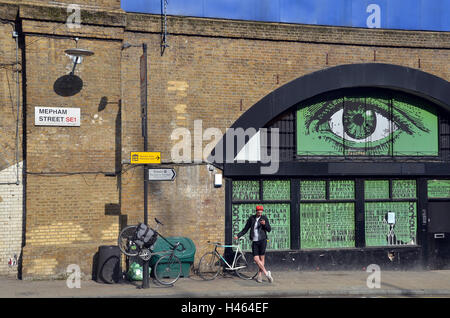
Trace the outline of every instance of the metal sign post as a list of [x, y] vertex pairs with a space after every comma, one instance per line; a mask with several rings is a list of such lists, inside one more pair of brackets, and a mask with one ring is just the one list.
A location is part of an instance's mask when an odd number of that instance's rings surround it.
[[[140, 58], [140, 78], [141, 112], [142, 135], [144, 139], [144, 152], [148, 152], [148, 144], [147, 121], [147, 46], [144, 42], [142, 45], [143, 50], [143, 54]], [[148, 166], [146, 163], [144, 166], [144, 224], [148, 225]], [[142, 288], [149, 288], [149, 260], [145, 260], [143, 264], [143, 275]]]
[[[173, 169], [152, 169], [151, 177], [149, 177], [149, 171], [148, 164], [161, 163], [161, 156], [160, 152], [148, 152], [148, 140], [147, 97], [147, 46], [144, 42], [142, 45], [143, 53], [140, 59], [140, 99], [141, 113], [142, 135], [144, 139], [144, 152], [131, 152], [131, 163], [138, 164], [144, 164], [144, 224], [148, 225], [148, 184], [150, 180], [155, 181], [164, 181], [162, 180], [173, 181], [175, 178], [176, 174]], [[149, 260], [144, 260], [143, 267], [143, 273], [142, 288], [144, 289], [149, 288]]]

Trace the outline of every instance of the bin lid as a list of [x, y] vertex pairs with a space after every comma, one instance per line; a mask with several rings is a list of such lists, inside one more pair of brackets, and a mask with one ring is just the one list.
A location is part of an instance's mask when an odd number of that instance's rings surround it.
[[[164, 238], [172, 244], [176, 244], [177, 242], [181, 242], [186, 250], [180, 251], [178, 248], [175, 252], [175, 255], [182, 261], [189, 258], [193, 258], [195, 255], [196, 249], [195, 245], [191, 239], [187, 237], [166, 237]], [[163, 238], [159, 237], [155, 243], [153, 248], [153, 252], [157, 252], [169, 250], [171, 247]], [[153, 255], [158, 258], [163, 255]]]

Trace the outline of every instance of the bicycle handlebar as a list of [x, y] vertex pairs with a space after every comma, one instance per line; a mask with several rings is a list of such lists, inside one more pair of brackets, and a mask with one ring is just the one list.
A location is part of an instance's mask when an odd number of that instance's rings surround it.
[[178, 250], [179, 245], [180, 247], [181, 245], [181, 250], [179, 250], [181, 252], [186, 250], [186, 249], [182, 243], [181, 242], [177, 242], [174, 246], [173, 244], [173, 250]]

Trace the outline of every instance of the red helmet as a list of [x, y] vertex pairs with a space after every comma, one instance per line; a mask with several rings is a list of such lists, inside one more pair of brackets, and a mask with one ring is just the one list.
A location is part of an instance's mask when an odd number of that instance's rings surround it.
[[259, 211], [259, 210], [263, 211], [263, 206], [262, 205], [258, 205], [257, 207], [256, 205], [256, 210]]

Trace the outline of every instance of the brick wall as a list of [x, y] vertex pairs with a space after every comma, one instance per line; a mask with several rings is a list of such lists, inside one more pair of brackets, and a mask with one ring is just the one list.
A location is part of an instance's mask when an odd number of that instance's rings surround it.
[[[175, 168], [178, 177], [172, 182], [151, 182], [149, 188], [149, 221], [156, 217], [166, 224], [160, 229], [164, 236], [184, 236], [192, 238], [197, 247], [196, 260], [209, 248], [206, 241], [224, 241], [224, 188], [213, 188], [214, 174], [220, 172], [204, 163], [180, 164], [172, 162], [171, 151], [180, 140], [169, 137], [178, 128], [186, 128], [190, 133], [191, 155], [212, 141], [203, 139], [202, 132], [212, 127], [225, 131], [244, 112], [267, 94], [292, 80], [315, 71], [342, 64], [372, 62], [389, 63], [417, 68], [449, 80], [450, 34], [441, 32], [415, 32], [298, 25], [205, 19], [168, 17], [168, 48], [161, 54], [160, 17], [151, 15], [115, 13], [108, 8], [104, 11], [83, 7], [81, 29], [69, 29], [64, 23], [67, 18], [67, 11], [26, 3], [20, 10], [25, 37], [26, 79], [26, 169], [26, 239], [23, 251], [23, 278], [63, 276], [68, 265], [74, 263], [80, 265], [85, 276], [90, 275], [94, 255], [100, 245], [114, 244], [120, 227], [143, 221], [143, 168], [129, 164], [130, 151], [143, 151], [141, 131], [139, 76], [139, 58], [142, 53], [142, 47], [120, 48], [123, 42], [139, 45], [148, 44], [148, 102], [149, 150], [162, 152], [163, 166]], [[69, 97], [59, 96], [54, 89], [55, 80], [70, 72], [73, 63], [63, 50], [76, 46], [75, 36], [80, 38], [78, 46], [96, 53], [77, 66], [76, 73], [83, 81], [83, 88], [79, 93]], [[34, 110], [35, 106], [76, 107], [81, 109], [81, 127], [34, 127]], [[2, 105], [9, 105], [5, 87], [0, 93]], [[201, 122], [202, 128], [194, 132], [194, 121]], [[104, 176], [115, 171], [122, 172], [116, 177]], [[12, 44], [1, 32], [1, 42]]]
[[[71, 37], [51, 37], [28, 33], [25, 37], [26, 56], [27, 100], [26, 112], [27, 134], [26, 234], [23, 255], [23, 278], [46, 276], [58, 277], [64, 274], [68, 265], [73, 263], [80, 265], [85, 276], [91, 273], [93, 257], [99, 246], [115, 244], [119, 228], [119, 216], [117, 210], [120, 186], [117, 178], [112, 176], [120, 165], [120, 114], [120, 50], [121, 42], [109, 39], [94, 39], [80, 38], [77, 44]], [[35, 126], [35, 116], [34, 111], [36, 106], [80, 108], [81, 117], [80, 127], [61, 127]], [[76, 47], [93, 51], [95, 55], [83, 58], [82, 64], [77, 65], [75, 73], [82, 81], [82, 88], [79, 93], [69, 96], [61, 93], [56, 84], [64, 76], [70, 73], [74, 61], [63, 51]], [[24, 22], [25, 31], [29, 28]], [[47, 27], [53, 30], [52, 24]]]
[[22, 245], [23, 213], [23, 194], [22, 171], [22, 161], [15, 165], [13, 165], [1, 171], [0, 172], [0, 275], [11, 276], [17, 276], [18, 272], [17, 273]]

